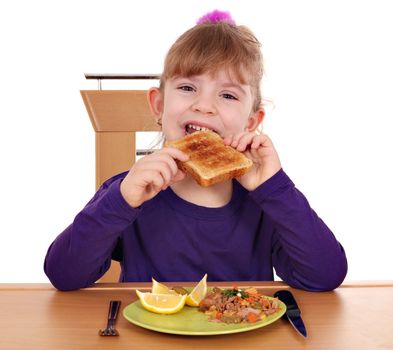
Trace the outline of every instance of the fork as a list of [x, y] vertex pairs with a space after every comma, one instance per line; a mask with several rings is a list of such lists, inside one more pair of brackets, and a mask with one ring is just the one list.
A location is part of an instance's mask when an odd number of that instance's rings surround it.
[[118, 336], [119, 332], [116, 330], [114, 325], [116, 320], [121, 303], [121, 301], [115, 301], [111, 300], [110, 303], [109, 307], [107, 325], [105, 329], [100, 329], [99, 331], [99, 335], [104, 336]]

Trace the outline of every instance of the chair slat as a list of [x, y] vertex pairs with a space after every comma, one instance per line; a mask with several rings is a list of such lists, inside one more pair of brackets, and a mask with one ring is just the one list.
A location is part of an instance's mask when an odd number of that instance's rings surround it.
[[121, 132], [128, 131], [159, 131], [160, 129], [153, 117], [150, 111], [147, 99], [147, 90], [82, 90], [81, 94], [91, 121], [96, 132], [112, 132], [117, 131]]

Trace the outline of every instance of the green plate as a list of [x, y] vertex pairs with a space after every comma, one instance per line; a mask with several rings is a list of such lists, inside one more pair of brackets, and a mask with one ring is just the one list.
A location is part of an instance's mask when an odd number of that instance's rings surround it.
[[208, 321], [208, 316], [198, 310], [198, 308], [186, 306], [179, 312], [171, 315], [156, 314], [145, 309], [143, 307], [139, 300], [123, 308], [123, 315], [128, 321], [138, 326], [151, 330], [165, 333], [185, 335], [203, 336], [210, 335], [218, 335], [245, 332], [266, 326], [274, 322], [284, 315], [286, 311], [286, 307], [284, 303], [279, 300], [279, 311], [276, 313], [267, 317], [263, 320], [253, 323], [227, 324]]

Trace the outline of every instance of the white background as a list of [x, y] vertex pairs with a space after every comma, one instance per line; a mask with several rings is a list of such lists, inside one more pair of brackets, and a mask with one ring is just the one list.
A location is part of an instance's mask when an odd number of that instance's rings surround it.
[[[96, 89], [96, 82], [84, 80], [84, 73], [160, 73], [165, 53], [174, 40], [203, 14], [216, 8], [230, 11], [237, 22], [249, 26], [262, 42], [266, 74], [263, 85], [264, 97], [272, 101], [267, 106], [264, 130], [273, 139], [285, 170], [345, 247], [349, 263], [348, 280], [370, 280], [393, 279], [392, 259], [393, 175], [392, 159], [393, 77], [392, 22], [389, 1], [244, 1], [116, 1], [16, 1], [1, 2], [0, 9], [0, 116], [1, 120], [0, 155], [1, 164], [0, 225], [0, 282], [48, 282], [42, 267], [47, 248], [53, 240], [72, 220], [94, 193], [94, 133], [79, 93], [79, 89]], [[103, 81], [103, 88], [137, 88], [132, 82], [112, 83]]]

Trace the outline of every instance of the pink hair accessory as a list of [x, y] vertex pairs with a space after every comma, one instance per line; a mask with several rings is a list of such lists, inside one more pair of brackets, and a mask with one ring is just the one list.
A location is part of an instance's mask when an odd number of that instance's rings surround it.
[[212, 23], [225, 22], [233, 26], [236, 26], [235, 22], [231, 16], [229, 12], [225, 12], [217, 10], [208, 13], [198, 19], [197, 24], [198, 25], [206, 23]]

